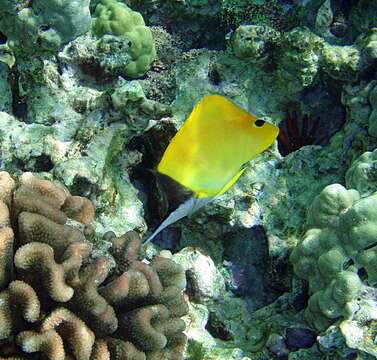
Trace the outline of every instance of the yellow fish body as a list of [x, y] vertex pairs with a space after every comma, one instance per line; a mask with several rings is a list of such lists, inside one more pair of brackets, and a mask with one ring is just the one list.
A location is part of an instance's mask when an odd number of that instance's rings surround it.
[[241, 175], [247, 162], [269, 147], [275, 140], [279, 132], [278, 127], [263, 121], [239, 107], [220, 95], [209, 95], [201, 99], [196, 105], [188, 118], [170, 142], [157, 168], [158, 172], [169, 177], [193, 193], [193, 198], [181, 206], [166, 219], [147, 241], [149, 241], [167, 226], [201, 207], [218, 195], [223, 193], [233, 185]]

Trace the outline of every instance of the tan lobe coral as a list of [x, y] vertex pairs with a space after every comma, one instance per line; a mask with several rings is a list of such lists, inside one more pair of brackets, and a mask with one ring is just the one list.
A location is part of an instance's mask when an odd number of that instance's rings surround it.
[[61, 360], [65, 360], [65, 354], [64, 347], [62, 339], [58, 333], [52, 330], [41, 333], [34, 331], [25, 331], [21, 332], [17, 335], [16, 340], [17, 344], [21, 347], [24, 352], [29, 353], [41, 352], [41, 353], [45, 354], [48, 359]]
[[[44, 243], [32, 242], [18, 249], [15, 255], [14, 263], [21, 276], [36, 287], [47, 292], [52, 299], [59, 302], [65, 302], [71, 299], [74, 292], [73, 288], [66, 284], [66, 273], [76, 273], [82, 264], [82, 259], [88, 253], [88, 249], [84, 246], [79, 249], [85, 253], [83, 257], [70, 249], [67, 250], [70, 256], [61, 264], [56, 263], [53, 248]], [[35, 278], [36, 273], [42, 273], [42, 278]]]
[[[72, 196], [59, 184], [40, 179], [29, 173], [22, 174], [17, 190], [12, 179], [5, 173], [0, 173], [0, 284], [4, 290], [0, 292], [0, 359], [88, 360], [181, 360], [186, 339], [183, 334], [184, 322], [176, 316], [182, 313], [182, 293], [185, 283], [184, 270], [169, 259], [156, 259], [151, 265], [143, 261], [143, 252], [140, 239], [136, 232], [129, 232], [120, 237], [111, 236], [112, 252], [117, 263], [115, 269], [111, 269], [108, 257], [92, 258], [92, 246], [85, 238], [85, 234], [90, 229], [94, 214], [94, 207], [88, 199]], [[72, 219], [82, 224], [82, 228], [66, 219]]]
[[49, 315], [43, 322], [40, 329], [42, 334], [46, 332], [46, 331], [55, 330], [67, 344], [67, 347], [76, 359], [89, 360], [92, 349], [95, 339], [95, 335], [87, 325], [77, 316], [65, 308], [58, 308]]
[[14, 234], [12, 228], [8, 227], [0, 228], [0, 290], [4, 289], [8, 284], [11, 278], [12, 272], [13, 244], [14, 246]]
[[7, 206], [11, 205], [12, 194], [14, 187], [15, 189], [16, 184], [12, 177], [8, 173], [4, 171], [0, 171], [0, 200], [4, 202]]
[[57, 258], [61, 258], [65, 251], [68, 244], [79, 242], [85, 242], [86, 240], [82, 232], [75, 228], [69, 226], [58, 224], [51, 220], [41, 215], [27, 212], [22, 212], [19, 216], [18, 221], [21, 245], [32, 242], [42, 242], [51, 246], [54, 250]]
[[40, 303], [37, 295], [31, 286], [24, 282], [16, 280], [10, 283], [8, 288], [0, 293], [0, 340], [4, 340], [14, 334], [20, 324], [24, 320], [31, 323], [38, 321], [40, 314]]
[[67, 216], [85, 225], [89, 225], [92, 221], [94, 217], [94, 207], [91, 201], [85, 198], [78, 196], [68, 196], [66, 199], [62, 209]]
[[46, 203], [57, 208], [61, 208], [65, 201], [68, 194], [59, 186], [50, 181], [41, 179], [35, 176], [31, 172], [26, 172], [21, 175], [20, 179], [20, 185], [24, 192], [30, 192], [34, 194], [36, 198], [40, 197], [44, 199]]

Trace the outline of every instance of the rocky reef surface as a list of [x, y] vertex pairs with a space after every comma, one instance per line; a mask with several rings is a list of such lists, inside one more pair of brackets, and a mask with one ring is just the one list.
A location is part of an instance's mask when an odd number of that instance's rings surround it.
[[[375, 0], [64, 0], [0, 1], [0, 171], [0, 358], [5, 359], [244, 359], [373, 359], [377, 357], [377, 5]], [[275, 146], [251, 161], [240, 180], [228, 191], [198, 213], [171, 226], [143, 250], [139, 240], [151, 232], [167, 214], [170, 206], [153, 172], [166, 147], [197, 101], [207, 94], [221, 94], [248, 111], [281, 127]]]

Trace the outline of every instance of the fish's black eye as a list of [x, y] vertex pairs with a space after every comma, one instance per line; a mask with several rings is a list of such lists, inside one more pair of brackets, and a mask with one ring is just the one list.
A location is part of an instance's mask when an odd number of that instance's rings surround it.
[[265, 121], [261, 119], [257, 119], [254, 124], [255, 124], [256, 127], [260, 127], [264, 125], [265, 123]]

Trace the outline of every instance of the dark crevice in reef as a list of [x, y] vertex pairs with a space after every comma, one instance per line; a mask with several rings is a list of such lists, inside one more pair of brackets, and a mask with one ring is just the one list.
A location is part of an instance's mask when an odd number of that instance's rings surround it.
[[8, 80], [10, 84], [11, 88], [12, 96], [12, 114], [19, 119], [26, 122], [28, 110], [27, 109], [27, 105], [22, 98], [19, 93], [19, 75], [17, 69], [15, 69], [11, 71], [10, 70]]
[[19, 159], [14, 159], [12, 162], [12, 168], [10, 168], [7, 170], [13, 171], [20, 170], [24, 172], [29, 170], [26, 165], [25, 162]]
[[[265, 229], [261, 226], [257, 225], [249, 229], [242, 228], [224, 235], [224, 257], [226, 261], [232, 277], [232, 287], [231, 291], [237, 296], [247, 297], [251, 309], [257, 309], [269, 303], [284, 292], [287, 288], [277, 289], [271, 289], [271, 283], [265, 280], [271, 278], [269, 270], [268, 238]], [[270, 284], [268, 288], [264, 284]]]
[[343, 15], [344, 15], [347, 19], [353, 7], [357, 5], [357, 2], [358, 4], [360, 0], [333, 0], [332, 5], [334, 11], [341, 11]]
[[105, 84], [112, 81], [113, 77], [109, 74], [106, 73], [102, 67], [98, 64], [96, 64], [89, 60], [85, 61], [79, 62], [79, 66], [82, 72], [86, 75], [95, 80], [96, 84], [101, 85]]
[[50, 156], [45, 154], [43, 154], [36, 158], [35, 159], [35, 163], [33, 171], [38, 172], [48, 172], [52, 170], [54, 166]]
[[368, 276], [365, 268], [363, 267], [362, 267], [358, 269], [357, 273], [360, 278], [361, 281], [366, 281], [368, 280]]
[[209, 70], [208, 75], [210, 81], [213, 85], [218, 86], [221, 82], [222, 81], [221, 76], [218, 70], [214, 68], [213, 68]]
[[205, 329], [215, 338], [225, 341], [229, 341], [233, 340], [233, 338], [232, 334], [228, 331], [227, 330], [224, 324], [218, 319], [217, 318], [215, 313], [211, 312], [210, 311], [208, 320], [206, 326], [205, 324]]
[[368, 82], [371, 80], [369, 79], [374, 79], [376, 75], [375, 75], [377, 72], [377, 63], [373, 64], [375, 65], [370, 66], [364, 71], [359, 74], [359, 80]]
[[78, 176], [75, 176], [72, 186], [70, 188], [70, 192], [74, 195], [78, 195], [80, 194], [89, 198], [91, 194], [99, 192], [98, 191], [97, 186], [91, 183], [86, 179], [82, 177]]
[[7, 42], [7, 38], [5, 34], [3, 34], [0, 30], [0, 45], [5, 44]]
[[301, 285], [299, 289], [299, 291], [294, 292], [294, 295], [292, 303], [293, 308], [297, 311], [305, 310], [308, 304], [309, 296], [309, 286], [307, 281], [303, 280], [298, 280], [301, 281]]
[[16, 168], [25, 172], [29, 171], [36, 172], [48, 172], [52, 170], [54, 166], [50, 156], [48, 155], [43, 154], [37, 157], [31, 157], [28, 163], [26, 163], [23, 161], [19, 159], [14, 159], [12, 163], [14, 167], [9, 169], [11, 171], [16, 171]]
[[133, 168], [130, 172], [130, 179], [134, 187], [138, 189], [140, 198], [143, 203], [145, 211], [145, 219], [149, 228], [154, 229], [165, 217], [169, 211], [169, 205], [165, 194], [158, 180], [155, 170], [170, 140], [174, 135], [176, 131], [173, 124], [166, 123], [162, 123], [157, 125], [146, 133], [139, 137], [134, 138], [126, 148], [131, 151], [139, 151], [142, 155], [142, 162]]

